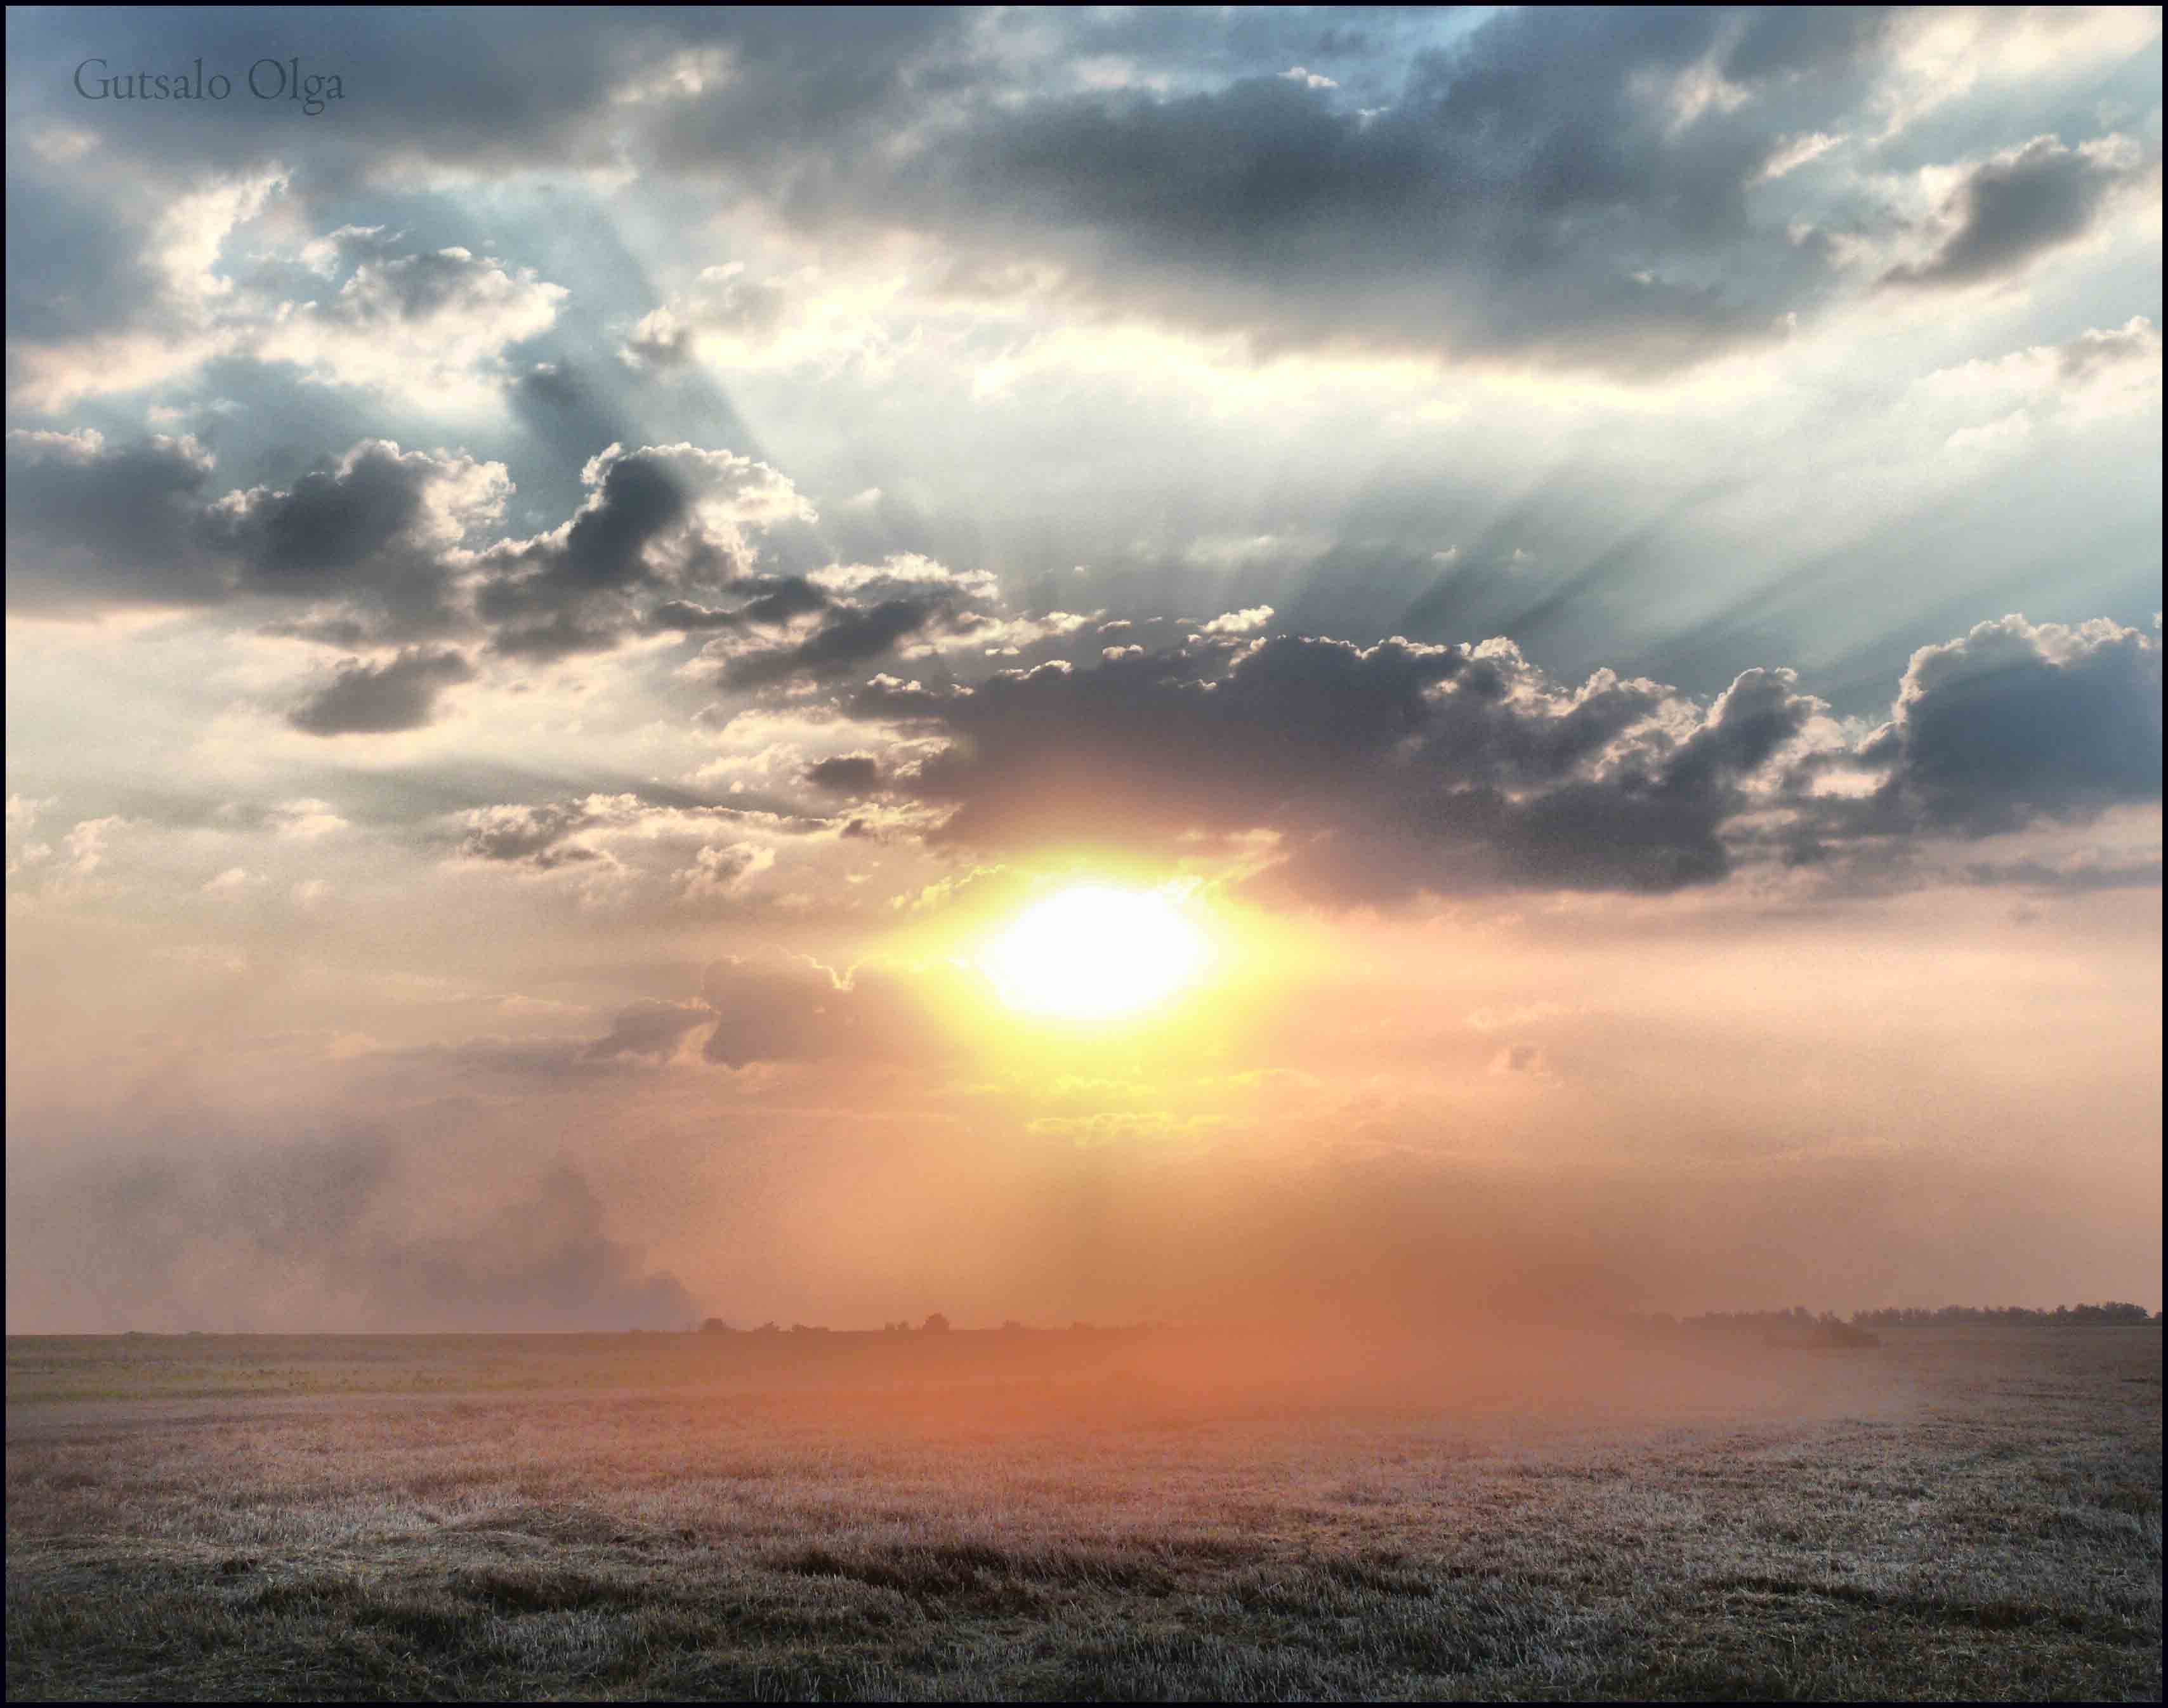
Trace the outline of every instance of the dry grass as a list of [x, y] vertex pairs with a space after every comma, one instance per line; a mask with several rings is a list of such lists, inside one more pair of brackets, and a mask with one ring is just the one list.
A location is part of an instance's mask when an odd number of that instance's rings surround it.
[[2160, 1694], [2160, 1339], [2157, 1329], [1896, 1331], [1862, 1351], [1463, 1346], [1425, 1364], [1372, 1347], [1338, 1358], [1173, 1338], [970, 1336], [770, 1346], [670, 1339], [10, 1341], [8, 1471], [8, 1685], [10, 1698], [1252, 1697], [2157, 1699]]

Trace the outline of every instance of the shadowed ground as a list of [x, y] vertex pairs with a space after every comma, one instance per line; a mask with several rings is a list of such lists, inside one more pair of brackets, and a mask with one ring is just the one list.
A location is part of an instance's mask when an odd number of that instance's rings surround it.
[[1177, 1333], [922, 1336], [11, 1339], [8, 1344], [7, 1616], [9, 1697], [2159, 1697], [2161, 1357], [2157, 1328], [1892, 1331], [1877, 1349], [1799, 1350], [1584, 1340], [1291, 1344]]

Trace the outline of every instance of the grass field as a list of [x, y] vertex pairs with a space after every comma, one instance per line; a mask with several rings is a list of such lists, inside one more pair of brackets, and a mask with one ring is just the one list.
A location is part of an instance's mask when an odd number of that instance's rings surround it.
[[880, 1697], [2159, 1698], [2161, 1692], [2161, 1341], [2158, 1328], [1898, 1330], [1873, 1349], [1790, 1350], [1689, 1339], [1280, 1344], [1184, 1333], [11, 1339], [8, 1349], [7, 1636], [9, 1698]]

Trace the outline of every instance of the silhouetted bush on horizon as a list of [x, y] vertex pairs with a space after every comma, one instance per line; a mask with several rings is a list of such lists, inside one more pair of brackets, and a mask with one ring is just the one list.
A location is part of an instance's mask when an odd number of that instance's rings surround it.
[[[1882, 1328], [1974, 1324], [2054, 1327], [2159, 1325], [2162, 1314], [2126, 1301], [2043, 1307], [1958, 1306], [1886, 1307], [1852, 1312], [1848, 1319], [1830, 1311], [1813, 1312], [1800, 1306], [1786, 1310], [1712, 1312], [1682, 1317], [1669, 1312], [1622, 1312], [1579, 1320], [1581, 1326], [1603, 1323], [1642, 1331], [1679, 1329], [1761, 1332], [1794, 1339], [1806, 1335], [1835, 1345], [1878, 1344], [1871, 1330]], [[1134, 1334], [1180, 1329], [1209, 1332], [1214, 1325], [1148, 1322], [1104, 1327], [1079, 1320], [1063, 1327], [1039, 1328], [1010, 1317], [994, 1328], [957, 1330], [944, 1314], [934, 1312], [916, 1328], [907, 1321], [884, 1322], [879, 1330], [838, 1330], [794, 1322], [791, 1334], [842, 1333], [915, 1334], [957, 1333], [994, 1334]], [[696, 1331], [707, 1333], [742, 1333], [720, 1317], [709, 1317]], [[780, 1333], [772, 1322], [751, 1333], [760, 1336]], [[1560, 1317], [1557, 1326], [1575, 1327], [1576, 1318]], [[1226, 1323], [1228, 1328], [1267, 1327]]]
[[[1682, 1317], [1661, 1311], [1503, 1317], [1488, 1322], [1460, 1317], [1430, 1324], [1404, 1319], [1343, 1322], [1336, 1333], [1368, 1339], [1375, 1333], [1422, 1338], [1428, 1333], [1610, 1329], [1636, 1334], [1670, 1334], [1683, 1331], [1762, 1333], [1792, 1344], [1804, 1340], [1840, 1345], [1871, 1345], [1873, 1329], [1974, 1325], [2030, 1327], [2160, 1327], [2163, 1315], [2128, 1301], [2111, 1301], [2053, 1307], [1906, 1306], [1854, 1311], [1848, 1318], [1797, 1306], [1788, 1310], [1713, 1312]], [[1082, 1321], [1039, 1328], [1010, 1317], [996, 1327], [958, 1329], [943, 1313], [934, 1312], [918, 1326], [906, 1321], [885, 1322], [877, 1328], [848, 1329], [794, 1322], [787, 1332], [773, 1320], [747, 1329], [712, 1315], [682, 1331], [685, 1336], [776, 1344], [817, 1339], [954, 1335], [991, 1340], [1023, 1337], [1129, 1338], [1172, 1334], [1195, 1337], [1280, 1333], [1299, 1338], [1335, 1333], [1317, 1324], [1148, 1321], [1103, 1325]], [[454, 1331], [421, 1338], [471, 1338], [500, 1333], [574, 1339], [601, 1335], [676, 1337], [681, 1332], [635, 1328], [614, 1331]], [[192, 1328], [183, 1331], [113, 1330], [111, 1338], [151, 1340], [225, 1333]], [[406, 1330], [332, 1331], [331, 1338], [410, 1338]], [[291, 1330], [245, 1333], [268, 1338], [313, 1338], [318, 1331]], [[14, 1336], [11, 1339], [77, 1337]]]
[[2141, 1305], [2111, 1301], [2106, 1303], [2057, 1306], [2051, 1310], [2014, 1306], [1985, 1307], [1947, 1306], [1932, 1310], [1922, 1307], [1894, 1307], [1853, 1312], [1852, 1322], [1880, 1327], [1980, 1322], [2031, 1326], [2137, 1326], [2161, 1322], [2160, 1312], [2148, 1312]]

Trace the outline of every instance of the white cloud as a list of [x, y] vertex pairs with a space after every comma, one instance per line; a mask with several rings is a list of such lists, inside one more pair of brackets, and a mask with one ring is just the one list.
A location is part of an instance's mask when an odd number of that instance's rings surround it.
[[681, 898], [693, 902], [727, 898], [741, 892], [752, 877], [775, 866], [776, 854], [773, 847], [733, 843], [703, 845], [695, 854], [693, 864], [675, 874], [673, 881]]
[[222, 871], [203, 885], [203, 892], [221, 899], [231, 900], [263, 881], [261, 876], [236, 865]]
[[316, 265], [352, 263], [353, 273], [327, 299], [279, 301], [266, 321], [243, 335], [248, 353], [259, 360], [293, 361], [319, 382], [376, 389], [429, 405], [471, 408], [494, 399], [507, 376], [503, 354], [510, 347], [550, 330], [570, 292], [534, 274], [458, 246], [402, 253], [375, 228], [348, 227], [303, 250], [303, 259]]
[[349, 827], [348, 822], [336, 812], [330, 803], [316, 798], [284, 801], [275, 810], [274, 821], [278, 836], [289, 840], [311, 841]]
[[[220, 272], [238, 232], [258, 220], [289, 180], [283, 168], [215, 183], [178, 199], [144, 236], [143, 264], [163, 285], [131, 326], [45, 344], [21, 339], [13, 344], [15, 402], [50, 412], [88, 397], [127, 392], [178, 380], [216, 358], [294, 363], [315, 383], [371, 389], [422, 407], [471, 410], [497, 399], [508, 376], [504, 354], [512, 347], [551, 328], [569, 292], [522, 269], [454, 245], [431, 251], [406, 249], [381, 227], [348, 226], [290, 249], [267, 248], [241, 269]], [[350, 274], [333, 294], [297, 300], [285, 294], [277, 262], [294, 262], [328, 280], [346, 267]]]
[[1787, 139], [1771, 157], [1760, 173], [1758, 181], [1766, 182], [1778, 179], [1816, 159], [1849, 140], [1847, 136], [1810, 130]]

